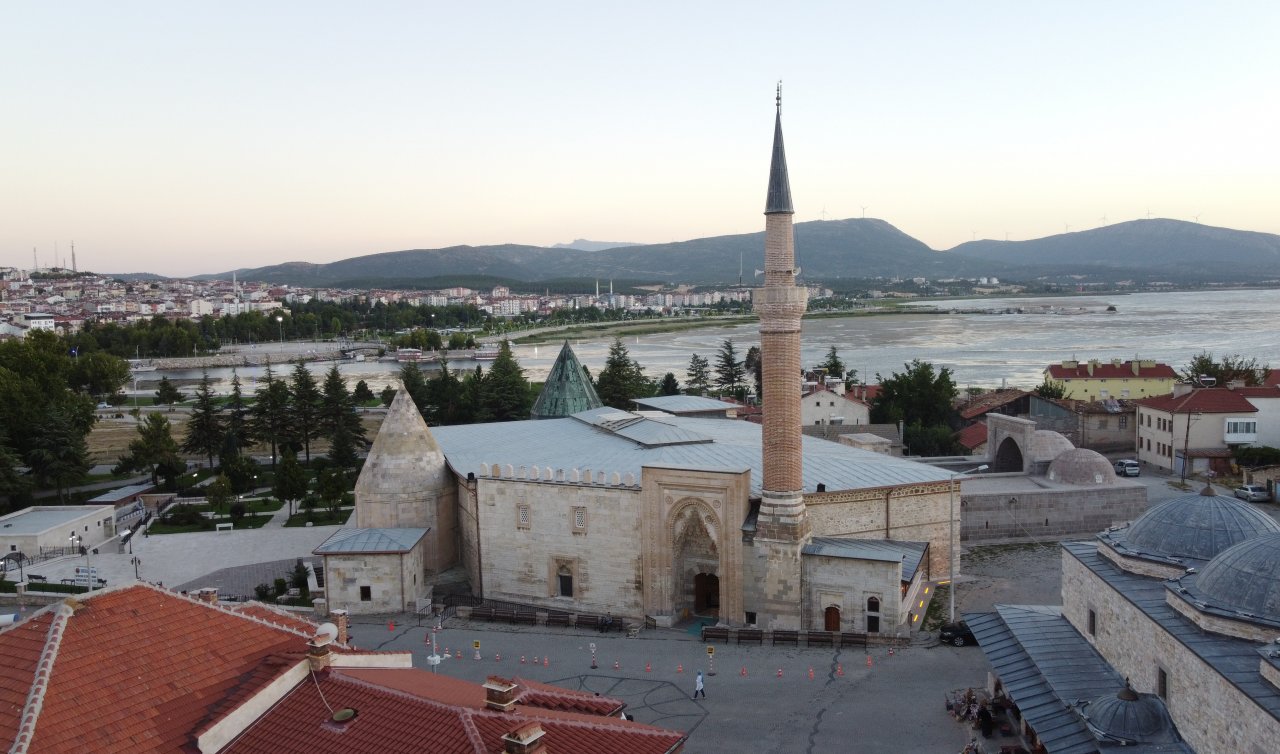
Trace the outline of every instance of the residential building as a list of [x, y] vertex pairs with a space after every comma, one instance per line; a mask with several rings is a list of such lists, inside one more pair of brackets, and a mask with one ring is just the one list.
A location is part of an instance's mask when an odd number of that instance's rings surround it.
[[1230, 446], [1255, 444], [1258, 434], [1257, 409], [1240, 391], [1229, 388], [1195, 388], [1186, 384], [1179, 384], [1174, 394], [1137, 401], [1137, 453], [1139, 461], [1184, 476], [1211, 471], [1230, 473]]
[[1177, 375], [1172, 367], [1149, 360], [1137, 360], [1125, 361], [1114, 359], [1109, 362], [1065, 360], [1058, 364], [1052, 364], [1043, 371], [1048, 381], [1061, 383], [1066, 390], [1065, 397], [1078, 400], [1092, 401], [1109, 398], [1136, 399], [1165, 395], [1172, 392]]
[[803, 426], [838, 425], [865, 425], [869, 423], [870, 406], [863, 401], [847, 397], [839, 392], [835, 392], [818, 382], [810, 392], [801, 398], [801, 421]]

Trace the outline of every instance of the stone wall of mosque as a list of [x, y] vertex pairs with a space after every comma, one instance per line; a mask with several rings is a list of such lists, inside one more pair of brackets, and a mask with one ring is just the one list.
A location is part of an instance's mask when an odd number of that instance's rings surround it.
[[[1274, 742], [1280, 739], [1280, 720], [1257, 705], [1242, 691], [1198, 657], [1169, 632], [1095, 574], [1064, 548], [1062, 574], [1063, 613], [1071, 623], [1138, 692], [1158, 693], [1160, 673], [1164, 672], [1167, 689], [1166, 703], [1182, 737], [1200, 754], [1263, 754], [1274, 751]], [[1093, 632], [1089, 631], [1091, 610], [1093, 614]]]
[[[901, 588], [901, 563], [883, 562], [809, 555], [803, 557], [807, 628], [815, 630], [824, 630], [827, 607], [839, 608], [840, 623], [838, 630], [850, 632], [875, 632], [892, 636], [904, 627], [905, 614]], [[879, 620], [868, 621], [871, 616]]]
[[966, 543], [977, 544], [1059, 540], [1066, 537], [1093, 534], [1112, 526], [1134, 520], [1147, 509], [1146, 487], [1135, 485], [1045, 489], [1040, 491], [1026, 491], [1013, 495], [1007, 493], [985, 494], [964, 493], [961, 498], [960, 539]]
[[[805, 494], [805, 500], [812, 536], [845, 536], [868, 539], [911, 541], [929, 542], [929, 561], [922, 564], [932, 579], [945, 578], [950, 564], [949, 550], [950, 538], [949, 525], [951, 508], [946, 483]], [[957, 527], [954, 550], [959, 551], [959, 531]]]

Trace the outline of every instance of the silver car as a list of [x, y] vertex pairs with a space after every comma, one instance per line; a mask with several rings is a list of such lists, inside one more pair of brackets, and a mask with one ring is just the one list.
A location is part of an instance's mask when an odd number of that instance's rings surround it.
[[1243, 485], [1234, 490], [1234, 495], [1240, 499], [1252, 502], [1264, 502], [1269, 501], [1271, 497], [1265, 486], [1259, 485]]
[[1117, 475], [1131, 477], [1136, 477], [1140, 475], [1140, 464], [1135, 460], [1120, 460], [1115, 462], [1114, 467]]

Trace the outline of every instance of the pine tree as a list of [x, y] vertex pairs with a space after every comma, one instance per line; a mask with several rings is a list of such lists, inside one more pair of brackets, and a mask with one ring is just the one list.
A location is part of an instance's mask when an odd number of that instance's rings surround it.
[[85, 434], [78, 430], [71, 415], [64, 408], [55, 408], [37, 428], [25, 458], [37, 483], [44, 487], [55, 486], [61, 504], [67, 502], [66, 495], [68, 488], [82, 480], [90, 467]]
[[181, 403], [183, 399], [182, 393], [172, 383], [167, 376], [163, 376], [158, 386], [156, 393], [155, 401], [157, 404], [168, 405]]
[[704, 357], [696, 353], [691, 356], [689, 367], [686, 374], [686, 383], [687, 391], [691, 394], [700, 394], [709, 388], [711, 381], [711, 375], [709, 361]]
[[356, 410], [354, 401], [347, 389], [336, 363], [326, 374], [322, 390], [318, 420], [320, 429], [320, 436], [328, 438], [331, 444], [335, 443], [340, 433], [348, 449], [353, 449], [356, 442], [365, 442], [365, 429]]
[[242, 385], [238, 375], [233, 371], [231, 394], [224, 405], [223, 422], [226, 438], [223, 442], [223, 447], [233, 449], [234, 453], [238, 455], [240, 451], [251, 446], [253, 442], [249, 425], [249, 411], [243, 397]]
[[291, 435], [294, 440], [301, 444], [306, 462], [310, 464], [310, 443], [320, 435], [319, 413], [320, 395], [315, 380], [302, 361], [298, 361], [293, 371], [289, 389], [290, 397], [289, 423], [292, 430]]
[[715, 370], [715, 385], [721, 390], [740, 397], [740, 389], [745, 377], [745, 369], [742, 361], [738, 360], [736, 350], [731, 339], [725, 339], [717, 355]]
[[187, 433], [180, 450], [184, 452], [206, 456], [211, 469], [214, 457], [221, 447], [225, 433], [219, 407], [216, 403], [212, 392], [210, 379], [206, 369], [195, 394], [195, 401], [187, 427]]
[[357, 382], [352, 395], [353, 399], [359, 406], [367, 403], [373, 401], [376, 397], [365, 380], [362, 379]]
[[158, 484], [160, 471], [163, 467], [170, 470], [183, 467], [178, 458], [178, 446], [171, 433], [171, 426], [167, 418], [161, 413], [150, 413], [136, 426], [137, 436], [129, 444], [126, 455], [122, 456], [112, 471], [115, 474], [122, 474], [137, 470], [146, 470], [150, 475], [153, 486]]
[[276, 468], [279, 448], [289, 441], [290, 398], [288, 386], [284, 381], [275, 378], [271, 367], [268, 363], [262, 386], [255, 393], [256, 401], [250, 413], [249, 433], [256, 441], [269, 444], [271, 449], [272, 469]]
[[744, 369], [752, 374], [756, 395], [759, 402], [762, 402], [763, 396], [763, 361], [761, 348], [758, 346], [750, 346], [744, 360]]
[[819, 368], [825, 370], [827, 375], [832, 377], [839, 378], [843, 377], [845, 373], [845, 366], [839, 357], [836, 345], [831, 345], [823, 362], [817, 366]]
[[658, 395], [663, 396], [680, 395], [680, 386], [673, 372], [667, 372], [664, 376], [658, 388]]
[[294, 515], [296, 503], [306, 496], [308, 489], [308, 476], [292, 452], [286, 452], [275, 475], [275, 483], [273, 487], [273, 495], [288, 506], [288, 515]]
[[524, 376], [524, 371], [519, 365], [511, 351], [509, 342], [505, 340], [501, 344], [499, 354], [486, 374], [482, 377], [479, 383], [480, 400], [478, 413], [482, 421], [507, 421], [528, 419], [532, 401], [528, 383]]
[[646, 397], [652, 394], [652, 385], [644, 375], [642, 367], [631, 356], [620, 336], [613, 341], [605, 365], [597, 377], [596, 386], [597, 393], [604, 404], [618, 409], [631, 410], [633, 398]]
[[403, 388], [409, 395], [424, 418], [429, 415], [429, 396], [426, 381], [418, 365], [414, 362], [406, 362], [401, 367], [399, 375]]

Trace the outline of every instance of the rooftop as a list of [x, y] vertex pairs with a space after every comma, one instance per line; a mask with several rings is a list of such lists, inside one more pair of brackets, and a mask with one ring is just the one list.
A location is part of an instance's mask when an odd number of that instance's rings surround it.
[[633, 403], [644, 409], [652, 409], [674, 414], [699, 413], [716, 411], [723, 412], [739, 408], [739, 404], [701, 396], [681, 395], [672, 395], [633, 399]]
[[315, 549], [314, 554], [327, 555], [339, 553], [400, 553], [410, 551], [429, 530], [425, 528], [341, 528]]
[[804, 546], [803, 553], [809, 555], [887, 562], [900, 562], [902, 566], [901, 580], [908, 582], [912, 580], [928, 547], [928, 542], [919, 542], [888, 540], [871, 540], [840, 537], [813, 537], [810, 543]]
[[1170, 395], [1148, 398], [1137, 401], [1139, 406], [1174, 414], [1209, 413], [1255, 413], [1258, 409], [1237, 391], [1227, 388], [1198, 388], [1178, 397]]
[[113, 505], [81, 505], [79, 506], [37, 506], [24, 509], [0, 518], [0, 535], [23, 535], [38, 534], [62, 526], [91, 514], [100, 513], [104, 515], [112, 515]]

